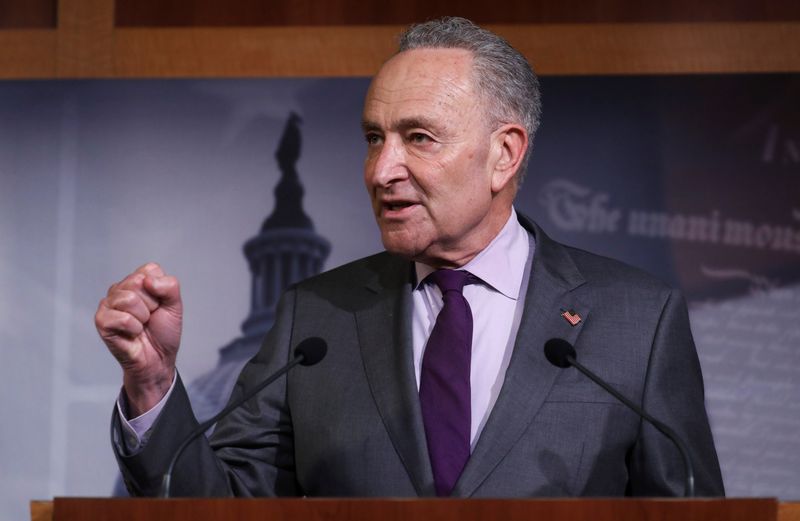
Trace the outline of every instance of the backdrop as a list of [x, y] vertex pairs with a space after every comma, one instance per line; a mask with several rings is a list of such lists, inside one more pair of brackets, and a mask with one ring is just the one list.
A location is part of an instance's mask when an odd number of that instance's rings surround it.
[[[151, 259], [181, 279], [186, 307], [185, 330], [179, 365], [200, 416], [209, 415], [224, 398], [232, 377], [254, 347], [253, 334], [270, 326], [270, 300], [262, 292], [276, 292], [295, 279], [382, 249], [361, 178], [365, 146], [360, 129], [361, 103], [368, 84], [366, 79], [316, 80], [200, 80], [0, 82], [0, 409], [0, 518], [27, 518], [27, 499], [67, 495], [109, 495], [118, 479], [108, 437], [108, 419], [120, 386], [120, 370], [95, 334], [92, 314], [110, 284]], [[684, 290], [706, 379], [707, 401], [727, 489], [730, 496], [768, 495], [800, 500], [800, 175], [800, 77], [788, 75], [543, 78], [544, 116], [528, 175], [516, 204], [557, 239], [640, 266]], [[300, 221], [262, 227], [275, 208], [274, 188], [282, 181], [296, 195], [292, 215]], [[316, 244], [317, 262], [298, 264], [300, 244]], [[293, 153], [279, 165], [275, 155], [282, 137]], [[266, 247], [243, 254], [246, 241]]]

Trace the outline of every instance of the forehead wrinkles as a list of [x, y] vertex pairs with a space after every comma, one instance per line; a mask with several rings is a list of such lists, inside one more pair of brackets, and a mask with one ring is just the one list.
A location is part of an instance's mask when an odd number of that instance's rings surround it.
[[364, 116], [366, 121], [390, 127], [402, 120], [414, 119], [423, 120], [438, 120], [441, 127], [459, 126], [472, 120], [476, 107], [476, 95], [471, 78], [454, 78], [450, 75], [436, 76], [429, 74], [416, 74], [412, 70], [396, 80], [392, 74], [380, 74], [375, 80], [368, 93]]
[[435, 107], [444, 108], [466, 108], [470, 106], [464, 102], [471, 99], [470, 93], [457, 83], [446, 81], [427, 84], [421, 84], [410, 86], [406, 85], [390, 84], [379, 85], [372, 90], [369, 101], [405, 109], [416, 106], [423, 110]]

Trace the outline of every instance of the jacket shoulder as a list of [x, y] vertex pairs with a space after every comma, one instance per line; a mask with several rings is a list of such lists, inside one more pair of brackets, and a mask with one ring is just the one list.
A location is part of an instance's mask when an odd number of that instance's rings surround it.
[[660, 293], [673, 291], [672, 287], [657, 277], [641, 269], [615, 259], [570, 246], [562, 245], [588, 283], [597, 286], [617, 286], [622, 285], [632, 288]]
[[317, 292], [328, 290], [339, 291], [377, 284], [385, 288], [389, 288], [399, 286], [408, 281], [411, 270], [411, 265], [408, 261], [385, 252], [380, 252], [336, 267], [297, 283], [292, 287], [299, 291], [306, 291], [310, 290]]

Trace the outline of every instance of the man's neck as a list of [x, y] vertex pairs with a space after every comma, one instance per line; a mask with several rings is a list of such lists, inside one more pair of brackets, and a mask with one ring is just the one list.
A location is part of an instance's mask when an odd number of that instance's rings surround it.
[[507, 252], [493, 252], [494, 246], [515, 233], [515, 227], [520, 227], [515, 210], [512, 207], [509, 211], [509, 216], [492, 239], [485, 247], [471, 255], [466, 261], [458, 264], [448, 265], [443, 265], [439, 263], [431, 263], [419, 261], [415, 261], [415, 270], [417, 277], [417, 283], [423, 280], [429, 274], [438, 269], [456, 269], [467, 268], [472, 264], [479, 261], [483, 257], [489, 254], [493, 256], [503, 255]]

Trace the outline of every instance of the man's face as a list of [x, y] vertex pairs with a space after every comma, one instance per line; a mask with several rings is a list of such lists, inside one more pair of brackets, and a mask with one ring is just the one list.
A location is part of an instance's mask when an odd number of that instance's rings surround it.
[[458, 49], [418, 49], [398, 54], [385, 64], [373, 81], [366, 98], [363, 116], [363, 125], [368, 148], [365, 164], [365, 182], [386, 249], [393, 253], [438, 267], [463, 265], [483, 249], [500, 230], [510, 214], [510, 201], [502, 208], [494, 202], [492, 185], [493, 165], [497, 158], [491, 145], [493, 136], [486, 117], [482, 99], [474, 84], [471, 52]]

